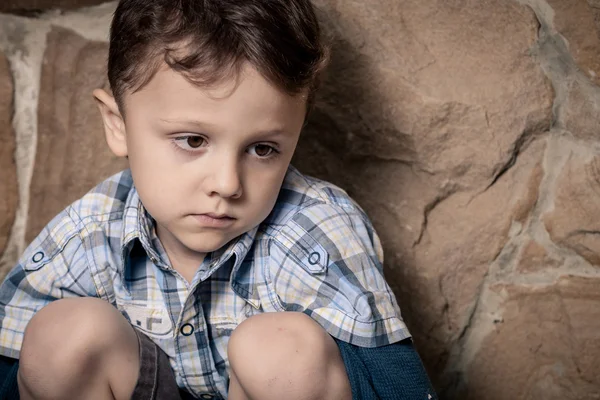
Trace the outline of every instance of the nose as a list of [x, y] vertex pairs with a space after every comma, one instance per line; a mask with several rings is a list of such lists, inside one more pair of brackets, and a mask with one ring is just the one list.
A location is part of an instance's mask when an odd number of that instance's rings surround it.
[[236, 199], [242, 196], [242, 184], [240, 174], [240, 164], [236, 157], [231, 156], [226, 159], [215, 160], [211, 178], [208, 188], [209, 195], [216, 195], [225, 198], [231, 198]]

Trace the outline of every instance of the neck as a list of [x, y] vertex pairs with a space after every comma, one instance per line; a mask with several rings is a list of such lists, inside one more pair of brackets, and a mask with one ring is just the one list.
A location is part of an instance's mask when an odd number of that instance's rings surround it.
[[192, 251], [184, 245], [168, 231], [157, 224], [157, 235], [160, 240], [163, 247], [169, 260], [171, 267], [181, 274], [188, 282], [191, 282], [196, 272], [204, 260], [206, 253], [201, 253]]

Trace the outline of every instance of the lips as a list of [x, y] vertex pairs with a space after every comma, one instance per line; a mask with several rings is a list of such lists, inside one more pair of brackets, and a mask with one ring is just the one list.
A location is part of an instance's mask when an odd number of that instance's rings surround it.
[[208, 213], [204, 213], [206, 214], [197, 214], [200, 215], [204, 215], [211, 218], [218, 219], [236, 219], [226, 214]]
[[210, 213], [205, 213], [203, 214], [192, 214], [191, 216], [196, 222], [198, 224], [203, 227], [214, 228], [226, 228], [232, 225], [237, 219], [226, 214]]

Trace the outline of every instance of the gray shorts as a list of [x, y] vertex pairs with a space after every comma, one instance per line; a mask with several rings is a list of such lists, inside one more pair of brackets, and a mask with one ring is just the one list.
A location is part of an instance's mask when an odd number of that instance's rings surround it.
[[179, 400], [194, 399], [189, 393], [178, 388], [174, 374], [172, 370], [167, 356], [153, 341], [144, 334], [134, 328], [138, 336], [140, 361], [140, 368], [138, 380], [131, 399], [134, 400]]

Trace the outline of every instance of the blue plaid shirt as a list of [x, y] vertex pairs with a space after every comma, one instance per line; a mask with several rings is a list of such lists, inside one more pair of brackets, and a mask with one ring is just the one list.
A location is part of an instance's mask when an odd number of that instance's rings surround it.
[[0, 288], [0, 354], [18, 359], [26, 325], [37, 311], [55, 299], [80, 296], [100, 297], [116, 306], [131, 324], [151, 338], [168, 356], [179, 386], [196, 395], [210, 394], [218, 398], [227, 398], [229, 366], [226, 349], [231, 332], [244, 320], [258, 312], [299, 311], [308, 314], [336, 339], [364, 347], [375, 347], [397, 342], [410, 336], [403, 321], [394, 295], [384, 279], [382, 268], [382, 250], [378, 237], [364, 212], [339, 188], [331, 184], [304, 176], [290, 166], [274, 209], [264, 222], [206, 257], [190, 284], [173, 270], [155, 232], [153, 219], [145, 211], [128, 170], [109, 178], [55, 217], [31, 244]]

